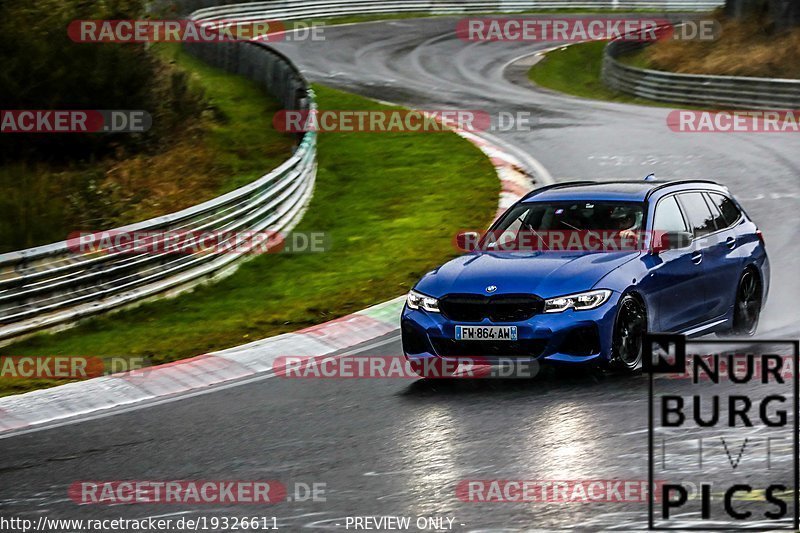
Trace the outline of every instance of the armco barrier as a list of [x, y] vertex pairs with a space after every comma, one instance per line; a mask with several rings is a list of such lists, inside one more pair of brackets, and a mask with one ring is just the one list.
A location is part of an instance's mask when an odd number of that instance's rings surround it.
[[194, 12], [194, 17], [203, 18], [219, 15], [221, 19], [234, 14], [245, 16], [249, 13], [261, 18], [266, 14], [269, 19], [291, 20], [332, 17], [347, 15], [364, 15], [386, 13], [432, 13], [436, 14], [481, 13], [507, 13], [538, 9], [615, 9], [619, 10], [650, 9], [669, 11], [692, 11], [700, 9], [711, 9], [726, 4], [724, 0], [451, 0], [276, 0], [265, 2], [238, 3], [234, 1], [206, 0], [182, 0], [177, 10], [185, 13]]
[[713, 107], [751, 109], [800, 109], [800, 80], [755, 78], [743, 77], [683, 74], [639, 68], [628, 65], [618, 60], [621, 56], [641, 50], [651, 43], [627, 41], [623, 39], [610, 42], [606, 48], [603, 64], [602, 79], [608, 87], [627, 94], [661, 102]]
[[200, 19], [223, 18], [255, 18], [278, 19], [283, 21], [352, 15], [362, 15], [392, 13], [423, 13], [440, 14], [516, 12], [539, 9], [613, 9], [617, 10], [650, 9], [669, 11], [689, 11], [714, 8], [724, 4], [724, 0], [493, 0], [328, 0], [276, 0], [264, 2], [239, 3], [216, 0], [183, 0], [179, 10], [194, 11], [193, 18]]
[[[173, 257], [155, 254], [74, 254], [65, 241], [26, 250], [0, 255], [0, 343], [24, 334], [73, 322], [79, 319], [158, 295], [175, 293], [208, 278], [228, 273], [241, 257], [235, 254]], [[430, 1], [408, 0], [282, 0], [241, 4], [216, 0], [156, 0], [149, 5], [152, 13], [173, 12], [198, 20], [265, 18], [285, 21], [348, 15], [415, 12], [439, 14], [510, 12], [549, 8], [694, 10], [712, 8], [722, 4], [723, 0], [498, 0]], [[302, 136], [295, 154], [278, 168], [253, 183], [215, 199], [182, 211], [113, 230], [118, 232], [195, 230], [230, 231], [288, 230], [296, 224], [312, 193], [316, 169], [316, 140], [314, 132]], [[251, 43], [223, 43], [219, 44], [193, 44], [189, 48], [190, 53], [212, 64], [257, 81], [280, 100], [286, 108], [309, 109], [314, 107], [313, 97], [304, 78], [290, 61], [267, 45]]]
[[[114, 253], [72, 253], [67, 241], [0, 255], [0, 341], [42, 329], [60, 325], [157, 295], [172, 294], [205, 280], [229, 272], [247, 253], [182, 255]], [[312, 194], [316, 171], [316, 133], [305, 133], [291, 157], [272, 172], [245, 186], [214, 199], [178, 212], [119, 228], [114, 232], [171, 232], [188, 231], [229, 232], [288, 231], [298, 222]], [[315, 107], [307, 82], [290, 61], [277, 52], [260, 43], [191, 44], [187, 49], [190, 53], [216, 66], [253, 79], [278, 98], [287, 109], [311, 109]]]

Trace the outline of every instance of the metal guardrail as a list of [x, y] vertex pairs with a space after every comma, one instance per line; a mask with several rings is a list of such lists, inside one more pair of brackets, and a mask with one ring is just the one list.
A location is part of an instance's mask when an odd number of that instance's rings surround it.
[[[75, 253], [67, 240], [57, 243], [0, 255], [0, 342], [34, 331], [72, 322], [81, 318], [155, 296], [187, 289], [201, 281], [230, 272], [249, 253], [241, 247], [235, 252], [215, 254], [175, 255], [142, 252]], [[303, 134], [293, 155], [275, 170], [247, 185], [211, 200], [175, 213], [114, 229], [109, 232], [131, 234], [137, 232], [219, 232], [225, 235], [219, 245], [233, 244], [234, 233], [289, 231], [298, 222], [312, 194], [316, 173], [316, 133]], [[281, 54], [262, 44], [239, 42], [187, 45], [187, 51], [209, 63], [258, 82], [290, 109], [315, 109], [315, 103], [307, 82], [293, 64]]]
[[[0, 343], [24, 334], [73, 322], [81, 318], [168, 293], [172, 294], [192, 286], [200, 281], [229, 272], [242, 258], [242, 254], [173, 256], [151, 253], [131, 254], [127, 253], [85, 254], [73, 253], [65, 241], [16, 252], [0, 254]], [[219, 0], [155, 0], [151, 5], [153, 12], [168, 10], [201, 21], [220, 19], [276, 19], [284, 21], [352, 15], [416, 12], [438, 14], [509, 12], [551, 8], [692, 10], [713, 8], [721, 4], [722, 0], [428, 0], [279, 0], [241, 4]], [[297, 223], [312, 193], [316, 170], [316, 133], [306, 133], [293, 156], [274, 171], [248, 185], [202, 204], [174, 213], [109, 231], [124, 233], [141, 232], [216, 231], [224, 232], [287, 231]], [[313, 109], [315, 105], [307, 83], [295, 66], [281, 54], [261, 43], [189, 44], [188, 51], [206, 62], [257, 81], [290, 109]]]
[[627, 94], [661, 102], [702, 106], [761, 110], [770, 109], [800, 109], [800, 80], [684, 74], [638, 68], [621, 62], [619, 57], [641, 50], [652, 43], [630, 41], [618, 38], [607, 45], [603, 61], [602, 76], [603, 81], [608, 87]]
[[194, 11], [193, 18], [206, 20], [216, 18], [263, 18], [287, 21], [314, 18], [392, 13], [423, 13], [440, 14], [517, 12], [538, 9], [616, 9], [620, 10], [643, 9], [652, 9], [668, 11], [689, 11], [714, 8], [724, 4], [724, 0], [448, 0], [276, 0], [263, 2], [241, 3], [212, 0], [185, 0], [181, 5]]

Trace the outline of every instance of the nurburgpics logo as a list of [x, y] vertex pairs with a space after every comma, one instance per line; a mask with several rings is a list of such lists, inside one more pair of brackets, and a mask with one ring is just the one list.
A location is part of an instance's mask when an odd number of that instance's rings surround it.
[[[766, 341], [688, 340], [680, 335], [651, 334], [645, 340], [643, 367], [649, 378], [649, 486], [658, 478], [662, 495], [658, 507], [651, 496], [649, 503], [649, 522], [652, 530], [720, 530], [745, 529], [768, 530], [798, 530], [798, 478], [798, 379], [796, 370], [799, 350], [797, 341]], [[688, 379], [660, 379], [677, 375]]]

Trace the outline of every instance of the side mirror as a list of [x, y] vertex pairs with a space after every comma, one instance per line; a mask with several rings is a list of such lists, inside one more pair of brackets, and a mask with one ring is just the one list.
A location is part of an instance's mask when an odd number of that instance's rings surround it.
[[477, 250], [480, 239], [479, 233], [473, 231], [459, 232], [456, 237], [456, 247], [461, 251], [465, 251], [467, 252]]
[[654, 255], [657, 255], [665, 251], [671, 250], [682, 249], [688, 247], [693, 243], [694, 239], [693, 235], [691, 233], [682, 231], [676, 232], [654, 232], [653, 244], [651, 248]]

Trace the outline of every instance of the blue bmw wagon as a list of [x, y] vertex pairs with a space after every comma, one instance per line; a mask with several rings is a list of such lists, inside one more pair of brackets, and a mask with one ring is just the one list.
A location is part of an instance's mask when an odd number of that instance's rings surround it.
[[[413, 368], [475, 356], [486, 362], [512, 360], [575, 364], [599, 364], [633, 372], [641, 367], [644, 334], [649, 331], [680, 333], [692, 336], [716, 333], [722, 336], [754, 336], [769, 289], [770, 269], [762, 233], [726, 188], [710, 181], [585, 182], [562, 183], [536, 189], [507, 210], [483, 235], [462, 233], [458, 242], [472, 238], [478, 243], [471, 251], [425, 274], [408, 294], [401, 318], [402, 347]], [[616, 236], [631, 237], [629, 246], [564, 246], [564, 241], [610, 230], [617, 231]], [[524, 233], [534, 246], [503, 247], [501, 242], [517, 242]]]

